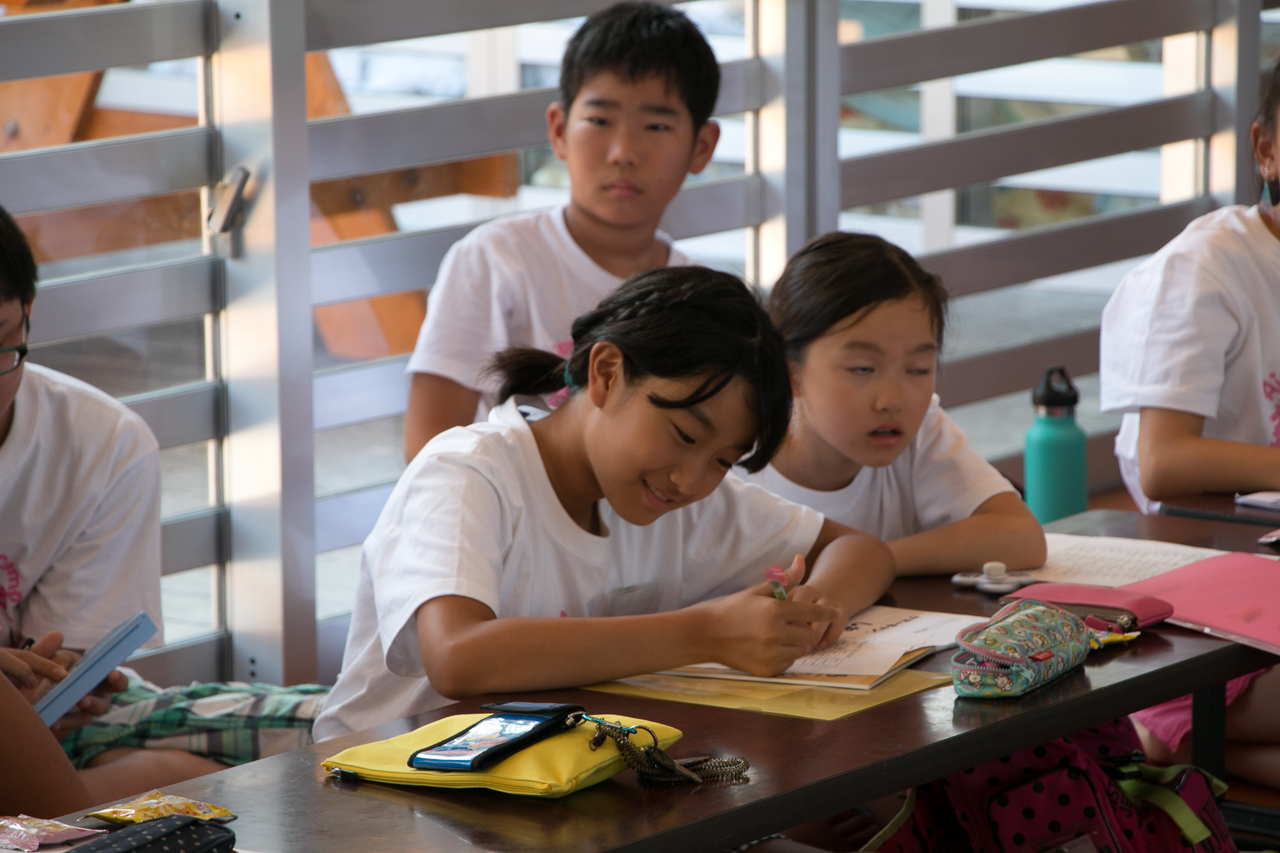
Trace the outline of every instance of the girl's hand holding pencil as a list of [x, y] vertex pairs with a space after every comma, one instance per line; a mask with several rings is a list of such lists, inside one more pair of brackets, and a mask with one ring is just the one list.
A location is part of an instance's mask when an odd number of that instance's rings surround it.
[[821, 632], [820, 637], [813, 647], [812, 651], [822, 651], [838, 639], [843, 631], [850, 614], [846, 613], [832, 600], [823, 595], [820, 590], [810, 584], [798, 584], [805, 576], [805, 562], [802, 555], [797, 555], [788, 571], [772, 566], [766, 576], [777, 597], [779, 583], [775, 578], [793, 578], [795, 585], [788, 596], [785, 586], [781, 589], [784, 597], [792, 601], [819, 604], [829, 607], [837, 611], [837, 617], [825, 623], [812, 623], [814, 629]]
[[[828, 600], [817, 590], [799, 584], [805, 574], [805, 561], [798, 555], [789, 568], [771, 573], [771, 578], [737, 593], [703, 602], [693, 607], [705, 612], [709, 655], [704, 658], [757, 675], [770, 676], [783, 672], [798, 658], [826, 645], [840, 633], [846, 620], [843, 611]], [[838, 625], [833, 636], [829, 636], [833, 625]]]

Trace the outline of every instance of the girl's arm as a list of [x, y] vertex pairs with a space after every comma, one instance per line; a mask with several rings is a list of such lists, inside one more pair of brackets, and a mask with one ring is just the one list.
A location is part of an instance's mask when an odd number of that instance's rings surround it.
[[416, 613], [418, 641], [425, 670], [435, 689], [452, 699], [488, 693], [571, 687], [687, 665], [711, 661], [760, 675], [777, 675], [797, 658], [838, 637], [849, 615], [878, 600], [894, 578], [892, 554], [880, 540], [827, 520], [808, 556], [813, 570], [802, 587], [805, 563], [799, 559], [786, 572], [791, 599], [778, 601], [766, 582], [676, 611], [635, 616], [592, 618], [497, 618], [483, 602], [460, 596], [443, 596], [424, 603]]
[[[840, 618], [836, 608], [822, 603], [775, 600], [768, 584], [762, 584], [677, 611], [635, 616], [570, 618], [497, 618], [485, 604], [466, 597], [448, 596], [432, 599], [417, 609], [416, 624], [420, 651], [427, 677], [442, 695], [457, 699], [480, 694], [572, 687], [712, 660], [759, 675], [776, 675], [814, 647], [830, 623]], [[789, 582], [799, 581], [801, 570], [792, 570]]]
[[[828, 519], [824, 519], [823, 527], [807, 559], [812, 568], [803, 585], [820, 591], [823, 599], [841, 609], [846, 618], [837, 620], [836, 633], [826, 639], [831, 640], [843, 629], [848, 617], [871, 605], [882, 596], [896, 577], [894, 558], [886, 544], [874, 537]], [[801, 600], [805, 599], [798, 588], [794, 596]]]
[[1047, 555], [1043, 531], [1031, 512], [1015, 493], [1007, 492], [992, 496], [978, 507], [970, 517], [889, 542], [900, 575], [945, 574], [961, 571], [978, 571], [986, 561], [1000, 561], [1013, 571], [1043, 566]]
[[1181, 495], [1206, 492], [1247, 492], [1280, 488], [1280, 451], [1269, 446], [1202, 437], [1204, 418], [1194, 414], [1166, 409], [1145, 407], [1140, 410], [1138, 453], [1140, 483], [1143, 493], [1152, 500], [1164, 500]]

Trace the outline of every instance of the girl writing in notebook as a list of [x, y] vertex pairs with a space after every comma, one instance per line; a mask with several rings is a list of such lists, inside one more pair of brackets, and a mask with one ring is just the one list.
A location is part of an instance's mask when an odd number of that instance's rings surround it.
[[[1103, 312], [1101, 338], [1101, 399], [1103, 410], [1125, 412], [1115, 449], [1128, 490], [1144, 513], [1157, 511], [1161, 499], [1197, 492], [1245, 492], [1280, 489], [1280, 297], [1280, 67], [1271, 72], [1250, 137], [1263, 188], [1259, 205], [1224, 207], [1193, 221], [1180, 235], [1124, 277]], [[1273, 669], [1227, 682], [1227, 772], [1280, 789], [1280, 726], [1275, 711], [1280, 699], [1280, 670]], [[1134, 714], [1147, 754], [1158, 760], [1187, 760], [1192, 703], [1189, 696]]]
[[[314, 730], [322, 740], [443, 705], [454, 697], [581, 685], [710, 660], [759, 674], [777, 674], [802, 655], [835, 639], [850, 615], [877, 600], [894, 577], [892, 556], [881, 542], [725, 474], [736, 464], [758, 471], [772, 456], [787, 429], [791, 395], [782, 343], [752, 292], [732, 275], [694, 266], [638, 274], [572, 325], [573, 348], [567, 359], [539, 350], [509, 350], [497, 359], [502, 401], [485, 423], [451, 429], [433, 439], [403, 474], [364, 547], [353, 617], [340, 677]], [[788, 599], [776, 599], [764, 577], [771, 564], [787, 566]], [[528, 403], [567, 386], [571, 395], [554, 413]]]
[[792, 257], [772, 292], [769, 309], [786, 345], [796, 403], [787, 434], [771, 464], [745, 478], [791, 500], [817, 509], [827, 517], [884, 539], [894, 554], [899, 574], [947, 573], [978, 570], [986, 561], [1002, 561], [1012, 570], [1042, 566], [1046, 545], [1041, 529], [1011, 484], [970, 447], [962, 431], [942, 409], [934, 389], [945, 324], [946, 294], [936, 276], [923, 270], [906, 251], [874, 235], [830, 232], [811, 241]]

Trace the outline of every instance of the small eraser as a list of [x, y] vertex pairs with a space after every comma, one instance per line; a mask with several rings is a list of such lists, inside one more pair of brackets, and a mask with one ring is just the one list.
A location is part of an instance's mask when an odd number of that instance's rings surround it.
[[996, 561], [988, 562], [983, 565], [983, 575], [989, 578], [1004, 578], [1007, 573], [1007, 568], [1006, 564]]

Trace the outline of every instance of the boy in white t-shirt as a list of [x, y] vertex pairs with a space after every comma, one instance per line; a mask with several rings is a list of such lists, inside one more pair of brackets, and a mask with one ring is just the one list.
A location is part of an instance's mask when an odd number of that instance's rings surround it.
[[[1271, 75], [1249, 138], [1265, 185], [1262, 202], [1254, 207], [1230, 206], [1196, 219], [1176, 238], [1124, 277], [1103, 312], [1101, 338], [1101, 401], [1103, 410], [1125, 413], [1115, 448], [1127, 489], [1144, 513], [1158, 511], [1159, 501], [1180, 495], [1205, 492], [1245, 492], [1280, 489], [1280, 260], [1280, 72], [1278, 63]], [[1270, 669], [1227, 682], [1227, 772], [1280, 789], [1280, 730], [1274, 710], [1280, 693], [1280, 670]], [[1185, 696], [1133, 715], [1147, 755], [1161, 762], [1187, 761], [1191, 723], [1191, 696]]]
[[[157, 443], [144, 422], [127, 407], [81, 381], [26, 361], [31, 311], [35, 296], [36, 265], [27, 241], [9, 214], [0, 207], [0, 645], [11, 647], [38, 640], [30, 653], [65, 664], [142, 609], [158, 627], [162, 624], [160, 600], [160, 463]], [[222, 766], [179, 750], [154, 750], [140, 756], [117, 751], [112, 761], [80, 771], [96, 802], [217, 770]], [[52, 728], [63, 739], [109, 708], [109, 695], [125, 687], [128, 679], [118, 672]], [[146, 645], [161, 645], [160, 630]]]
[[[39, 638], [52, 631], [62, 631], [67, 648], [84, 650], [142, 609], [160, 626], [160, 463], [157, 443], [144, 422], [131, 410], [100, 391], [76, 379], [26, 361], [31, 311], [35, 295], [36, 266], [28, 244], [14, 221], [0, 207], [0, 646], [19, 646], [28, 637]], [[162, 645], [160, 632], [147, 645]]]
[[[163, 625], [161, 609], [160, 460], [157, 442], [140, 416], [108, 395], [76, 379], [27, 361], [27, 344], [37, 271], [30, 247], [14, 220], [0, 207], [0, 648], [10, 647], [2, 664], [16, 662], [53, 681], [66, 673], [49, 669], [50, 663], [66, 664], [142, 609], [158, 627]], [[276, 688], [231, 684], [198, 684], [166, 690], [118, 671], [52, 728], [95, 802], [105, 802], [222, 769], [228, 764], [310, 743], [310, 726], [326, 691], [315, 687]], [[0, 669], [31, 700], [43, 686], [31, 683], [32, 675], [1, 664]], [[145, 645], [162, 645], [161, 630]], [[35, 640], [30, 650], [10, 648]], [[272, 694], [249, 704], [258, 694]]]
[[404, 453], [409, 460], [438, 432], [484, 419], [496, 390], [481, 377], [491, 356], [509, 347], [530, 347], [566, 354], [571, 323], [633, 274], [658, 267], [690, 263], [657, 228], [664, 211], [688, 174], [704, 170], [719, 138], [719, 125], [708, 120], [718, 94], [719, 70], [714, 55], [695, 25], [676, 9], [653, 3], [621, 3], [590, 17], [568, 43], [561, 67], [561, 100], [547, 109], [548, 136], [555, 155], [566, 162], [570, 181], [570, 202], [560, 209], [505, 218], [478, 228], [452, 247], [442, 263], [418, 342], [406, 369], [412, 378], [405, 422]]

